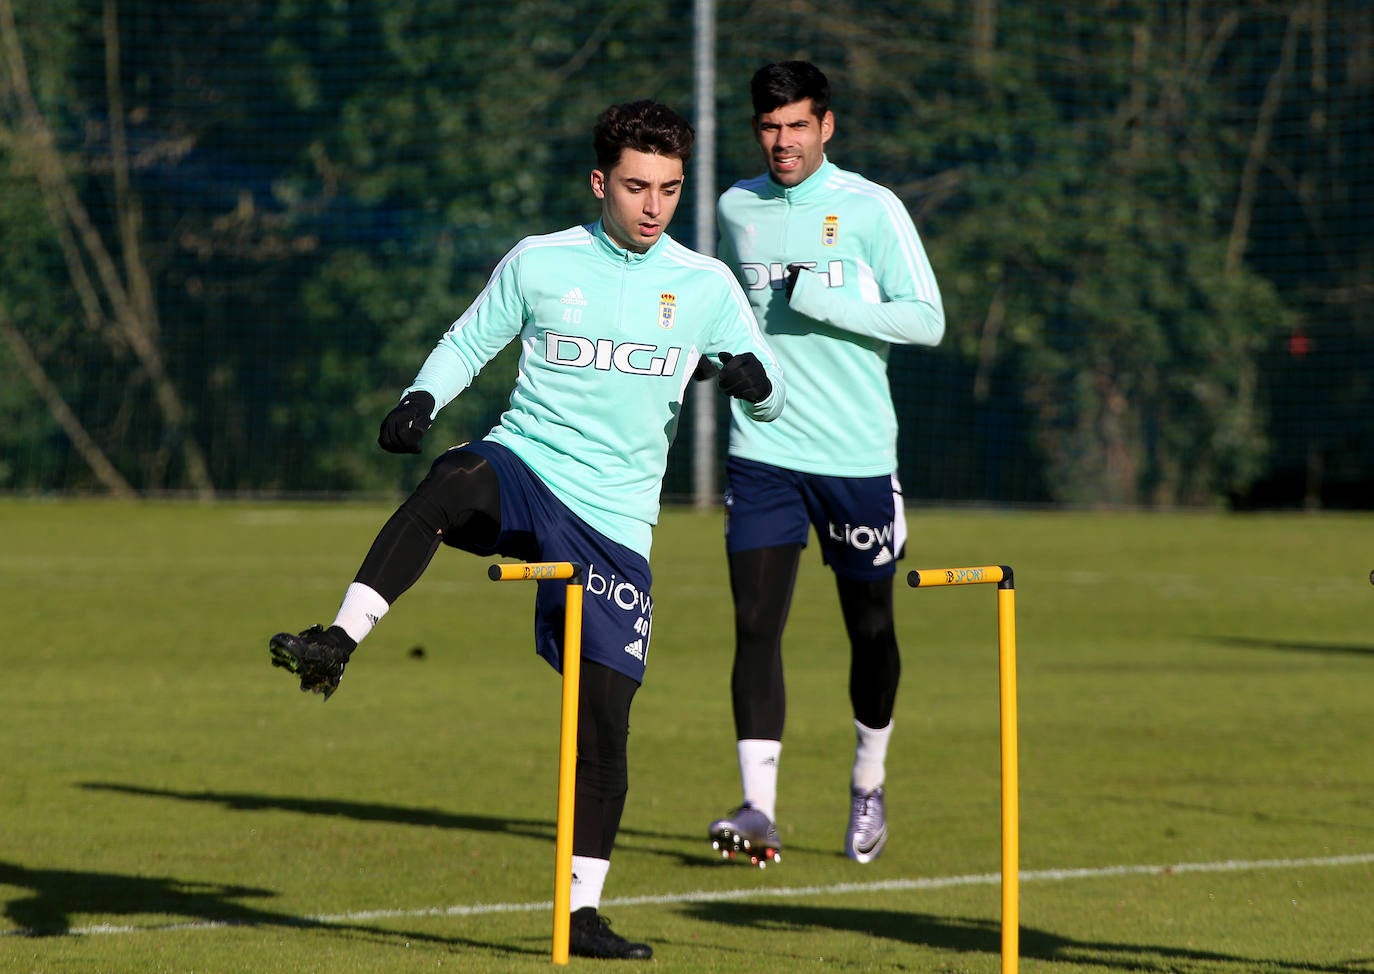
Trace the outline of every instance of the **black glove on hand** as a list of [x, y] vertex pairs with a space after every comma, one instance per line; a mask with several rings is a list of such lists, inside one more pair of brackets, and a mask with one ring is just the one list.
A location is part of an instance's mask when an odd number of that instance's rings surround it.
[[751, 351], [738, 356], [723, 351], [718, 355], [721, 362], [719, 387], [725, 394], [753, 403], [758, 403], [767, 397], [773, 388], [762, 364]]
[[715, 378], [720, 370], [706, 355], [700, 357], [692, 376], [693, 381], [707, 381]]
[[378, 436], [378, 444], [387, 452], [416, 454], [420, 453], [420, 441], [432, 424], [431, 416], [434, 410], [435, 400], [428, 392], [418, 391], [409, 394], [383, 419]]
[[790, 302], [800, 273], [806, 269], [805, 265], [797, 263], [787, 265], [786, 286], [785, 292], [787, 300]]

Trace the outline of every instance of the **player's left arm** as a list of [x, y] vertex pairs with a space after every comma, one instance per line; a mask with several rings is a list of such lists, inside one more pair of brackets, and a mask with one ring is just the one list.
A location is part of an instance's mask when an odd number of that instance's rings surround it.
[[795, 281], [789, 280], [789, 305], [794, 311], [852, 333], [896, 344], [939, 345], [945, 331], [945, 316], [938, 284], [921, 240], [905, 208], [894, 194], [885, 193], [879, 216], [870, 224], [864, 250], [868, 260], [858, 266], [858, 289], [829, 287], [814, 270], [803, 268], [795, 272]]

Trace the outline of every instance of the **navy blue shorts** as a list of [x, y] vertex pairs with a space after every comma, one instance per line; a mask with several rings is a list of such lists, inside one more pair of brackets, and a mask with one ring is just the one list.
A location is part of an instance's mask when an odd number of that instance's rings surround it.
[[[464, 549], [480, 555], [500, 555], [538, 561], [571, 561], [585, 566], [582, 637], [582, 658], [594, 660], [642, 684], [651, 636], [653, 605], [650, 593], [652, 577], [646, 558], [591, 528], [561, 502], [521, 459], [505, 447], [488, 441], [477, 441], [454, 448], [483, 456], [496, 471], [500, 484], [501, 530], [494, 544], [484, 550], [465, 545]], [[535, 618], [535, 645], [537, 653], [561, 672], [567, 586], [566, 580], [536, 581]]]
[[808, 474], [732, 456], [726, 460], [726, 550], [731, 553], [766, 547], [794, 544], [807, 545], [810, 527], [815, 526], [824, 562], [840, 577], [866, 581], [895, 576], [897, 560], [904, 555], [907, 533], [900, 485], [895, 475], [854, 478]]

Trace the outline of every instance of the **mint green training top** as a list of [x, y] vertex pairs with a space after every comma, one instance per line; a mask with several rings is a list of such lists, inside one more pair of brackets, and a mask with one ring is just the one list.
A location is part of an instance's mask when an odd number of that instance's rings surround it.
[[481, 368], [517, 337], [523, 348], [508, 408], [486, 438], [510, 448], [575, 513], [596, 530], [648, 558], [668, 453], [691, 376], [700, 355], [753, 352], [763, 363], [773, 384], [769, 396], [758, 404], [744, 404], [739, 416], [747, 421], [773, 421], [782, 411], [786, 396], [780, 367], [765, 341], [736, 280], [721, 262], [694, 252], [664, 235], [643, 254], [616, 246], [599, 222], [522, 240], [499, 262], [483, 291], [437, 343], [406, 393], [422, 390], [435, 397], [435, 414], [468, 387]]
[[[826, 159], [816, 172], [795, 187], [783, 187], [767, 174], [735, 184], [717, 202], [721, 258], [733, 268], [788, 379], [787, 412], [767, 426], [745, 421], [748, 415], [734, 404], [729, 454], [808, 473], [856, 477], [895, 473], [897, 425], [887, 374], [889, 344], [938, 345], [946, 323], [937, 283], [920, 239], [903, 204], [891, 191], [857, 174], [840, 169]], [[786, 266], [804, 263], [789, 304], [785, 290]]]

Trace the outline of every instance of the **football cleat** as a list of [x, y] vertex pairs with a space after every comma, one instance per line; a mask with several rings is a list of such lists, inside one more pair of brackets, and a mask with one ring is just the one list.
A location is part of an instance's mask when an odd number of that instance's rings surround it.
[[883, 787], [878, 787], [865, 793], [851, 788], [851, 811], [846, 838], [845, 849], [847, 856], [858, 863], [865, 864], [871, 862], [881, 854], [887, 839], [887, 833]]
[[598, 913], [595, 907], [588, 906], [572, 912], [569, 935], [569, 953], [576, 956], [606, 959], [651, 959], [654, 954], [649, 944], [632, 942], [612, 931], [608, 919]]
[[725, 816], [711, 823], [707, 832], [713, 848], [724, 859], [747, 858], [750, 864], [764, 869], [769, 862], [780, 863], [781, 841], [774, 822], [763, 812], [747, 802]]
[[300, 678], [300, 687], [303, 692], [322, 693], [326, 701], [338, 687], [346, 664], [357, 644], [342, 628], [333, 625], [328, 629], [315, 625], [298, 635], [279, 633], [270, 639], [269, 648], [272, 665], [286, 669]]

